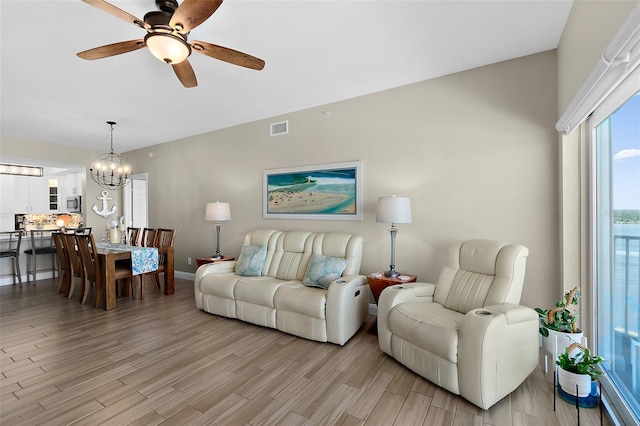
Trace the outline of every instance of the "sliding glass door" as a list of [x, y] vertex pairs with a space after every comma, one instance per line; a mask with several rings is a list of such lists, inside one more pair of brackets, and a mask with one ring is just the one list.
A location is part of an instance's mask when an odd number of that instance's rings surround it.
[[621, 418], [640, 420], [640, 269], [639, 264], [640, 242], [640, 93], [636, 92], [612, 113], [603, 118], [592, 117], [590, 122], [593, 138], [594, 191], [593, 250], [594, 304], [593, 308], [597, 353], [606, 359], [604, 385], [616, 410], [624, 413]]

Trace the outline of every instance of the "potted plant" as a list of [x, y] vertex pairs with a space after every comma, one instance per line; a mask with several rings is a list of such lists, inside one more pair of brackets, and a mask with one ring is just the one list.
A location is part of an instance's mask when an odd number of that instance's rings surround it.
[[[558, 382], [562, 390], [571, 395], [576, 396], [576, 384], [577, 386], [577, 396], [583, 398], [588, 396], [597, 394], [595, 386], [599, 376], [604, 374], [596, 367], [605, 360], [600, 356], [596, 356], [592, 355], [587, 347], [579, 343], [572, 343], [558, 357], [556, 363], [560, 368], [558, 372]], [[574, 357], [574, 351], [576, 352]]]
[[571, 309], [573, 305], [578, 305], [581, 295], [579, 287], [575, 287], [566, 293], [563, 298], [556, 303], [555, 307], [544, 311], [540, 308], [534, 308], [540, 318], [540, 323], [539, 332], [543, 336], [542, 345], [547, 352], [552, 354], [554, 360], [573, 342], [582, 343], [582, 332], [577, 326], [578, 313]]

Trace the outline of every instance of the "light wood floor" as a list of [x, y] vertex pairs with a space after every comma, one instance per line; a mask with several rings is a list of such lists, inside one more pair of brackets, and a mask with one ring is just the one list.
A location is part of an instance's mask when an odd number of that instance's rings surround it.
[[[559, 399], [554, 413], [551, 375], [536, 371], [512, 394], [487, 411], [481, 410], [462, 399], [433, 385], [405, 368], [379, 350], [376, 338], [362, 330], [343, 347], [301, 339], [272, 330], [208, 314], [195, 309], [192, 282], [176, 279], [176, 295], [164, 296], [148, 283], [145, 301], [118, 299], [116, 311], [105, 312], [56, 295], [52, 279], [19, 289], [16, 285], [0, 287], [1, 391], [0, 424], [7, 425], [190, 424], [254, 425], [271, 424], [296, 425], [306, 424], [377, 425], [576, 425], [575, 409]], [[581, 424], [599, 425], [598, 410], [580, 409]]]

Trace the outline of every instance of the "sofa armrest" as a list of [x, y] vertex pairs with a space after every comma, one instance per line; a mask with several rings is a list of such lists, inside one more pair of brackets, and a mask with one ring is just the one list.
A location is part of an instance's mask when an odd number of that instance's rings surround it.
[[538, 362], [538, 315], [532, 308], [511, 304], [500, 304], [472, 310], [466, 314], [460, 326], [459, 333], [458, 356], [459, 388], [462, 396], [478, 406], [487, 409], [499, 400], [517, 388], [536, 367]]
[[368, 304], [370, 297], [370, 290], [365, 276], [361, 275], [350, 275], [341, 277], [332, 282], [327, 291], [326, 308], [327, 340], [336, 344], [343, 345], [360, 327], [366, 319], [368, 308]]
[[394, 307], [399, 304], [409, 302], [422, 302], [429, 303], [433, 301], [433, 297], [436, 285], [431, 283], [416, 283], [400, 284], [388, 287], [383, 290], [378, 301], [377, 323], [378, 333], [378, 338], [380, 349], [391, 356], [391, 332], [389, 328], [389, 314]]
[[221, 261], [223, 262], [218, 262], [201, 265], [196, 271], [194, 281], [194, 295], [197, 308], [202, 310], [202, 292], [200, 286], [201, 281], [206, 275], [226, 273], [232, 273], [235, 271], [236, 261]]

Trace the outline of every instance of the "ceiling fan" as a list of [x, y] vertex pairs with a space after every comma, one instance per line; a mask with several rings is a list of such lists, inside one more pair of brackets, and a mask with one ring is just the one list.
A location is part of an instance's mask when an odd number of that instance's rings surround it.
[[146, 35], [143, 39], [131, 40], [102, 46], [77, 53], [80, 58], [88, 60], [99, 59], [137, 50], [146, 46], [156, 58], [171, 65], [176, 75], [185, 88], [198, 86], [194, 70], [187, 59], [193, 50], [210, 57], [251, 69], [260, 70], [264, 68], [265, 62], [259, 58], [228, 48], [197, 40], [187, 41], [189, 32], [208, 19], [222, 5], [222, 0], [184, 0], [179, 6], [176, 0], [154, 0], [159, 10], [146, 13], [143, 21], [136, 17], [103, 0], [81, 0], [110, 14], [133, 24], [147, 31]]

